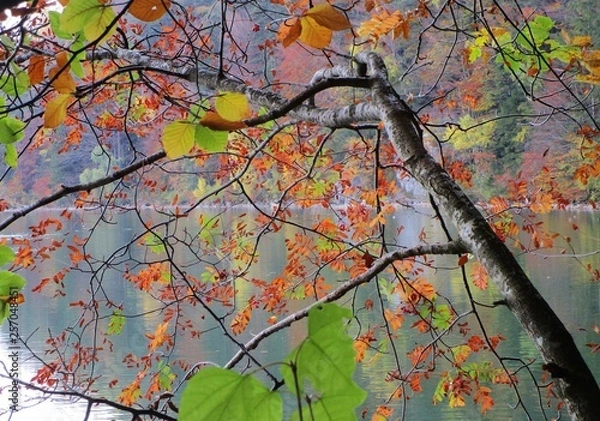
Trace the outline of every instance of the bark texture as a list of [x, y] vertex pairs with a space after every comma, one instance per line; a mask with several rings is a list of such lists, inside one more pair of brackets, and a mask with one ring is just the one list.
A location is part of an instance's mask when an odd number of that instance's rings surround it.
[[450, 219], [457, 229], [460, 237], [485, 267], [503, 295], [508, 307], [518, 320], [535, 344], [558, 384], [561, 397], [566, 404], [572, 420], [591, 421], [600, 419], [600, 390], [594, 377], [575, 344], [571, 335], [553, 310], [539, 293], [507, 247], [495, 234], [480, 212], [448, 174], [428, 153], [423, 145], [421, 133], [416, 127], [412, 113], [394, 91], [388, 81], [384, 64], [380, 57], [372, 53], [357, 56], [357, 60], [367, 65], [368, 71], [367, 76], [372, 78], [372, 92], [374, 105], [379, 109], [387, 132], [406, 168], [430, 193], [440, 208]]

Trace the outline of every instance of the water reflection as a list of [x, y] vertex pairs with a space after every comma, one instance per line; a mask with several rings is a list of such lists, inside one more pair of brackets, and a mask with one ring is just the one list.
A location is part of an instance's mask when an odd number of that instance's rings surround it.
[[[102, 288], [98, 289], [98, 279], [91, 283], [88, 274], [71, 271], [65, 279], [67, 296], [63, 299], [28, 292], [19, 320], [21, 335], [29, 338], [28, 343], [35, 352], [42, 350], [47, 337], [57, 333], [66, 326], [77, 326], [81, 308], [67, 305], [89, 296], [90, 290], [117, 303], [126, 302], [125, 315], [143, 315], [128, 320], [121, 335], [114, 336], [90, 374], [121, 379], [115, 389], [103, 388], [98, 394], [114, 400], [122, 388], [134, 380], [137, 369], [124, 367], [123, 362], [131, 352], [142, 353], [147, 351], [147, 335], [153, 333], [164, 311], [151, 296], [141, 293], [123, 278], [123, 267], [116, 265], [98, 270]], [[538, 254], [522, 254], [519, 259], [542, 293], [573, 334], [592, 370], [600, 376], [600, 357], [590, 354], [584, 344], [599, 340], [590, 330], [591, 325], [600, 325], [600, 284], [591, 282], [582, 264], [600, 265], [600, 257], [593, 255], [582, 257], [581, 262], [565, 258], [548, 258], [544, 256], [562, 252], [560, 247]], [[422, 421], [439, 420], [454, 421], [468, 419], [524, 419], [523, 412], [511, 409], [518, 399], [513, 390], [504, 387], [493, 393], [497, 406], [484, 417], [469, 399], [466, 408], [450, 409], [445, 401], [433, 407], [431, 397], [439, 377], [434, 376], [429, 380], [423, 380], [424, 393], [413, 393], [406, 389], [410, 399], [405, 419]], [[201, 320], [202, 333], [200, 339], [181, 334], [174, 353], [163, 357], [170, 362], [181, 360], [225, 364], [237, 351], [235, 345], [225, 338], [218, 326], [198, 307], [187, 306], [181, 309], [183, 316], [196, 321]], [[96, 229], [87, 248], [91, 255], [105, 257], [118, 249], [114, 262], [126, 261], [134, 252], [123, 247], [134, 239], [141, 226], [139, 219], [130, 214], [113, 218], [112, 223]], [[537, 351], [508, 310], [501, 308], [490, 309], [482, 308], [480, 314], [491, 334], [501, 333], [506, 339], [497, 350], [502, 354], [528, 361], [537, 359]], [[577, 232], [571, 233], [571, 244], [578, 254], [590, 253], [600, 246], [600, 238], [594, 234], [598, 222], [595, 213], [557, 212], [545, 216], [546, 222], [558, 232], [574, 231], [573, 221], [577, 221]], [[395, 363], [388, 348], [379, 354], [371, 353], [358, 368], [358, 377], [361, 384], [369, 393], [371, 406], [390, 396], [397, 384], [383, 381], [388, 372], [395, 370]], [[25, 421], [38, 418], [46, 420], [82, 420], [87, 408], [82, 402], [37, 401], [39, 394], [21, 391], [22, 405], [34, 407], [12, 414], [12, 420]], [[419, 235], [424, 232], [430, 242], [441, 238], [436, 223], [426, 214], [400, 210], [386, 226], [388, 235], [398, 244], [408, 247], [417, 243]], [[269, 257], [253, 267], [247, 277], [270, 279], [280, 273], [285, 263], [285, 237], [293, 236], [295, 229], [285, 226], [280, 233], [268, 237], [260, 244], [258, 254]], [[305, 323], [298, 323], [266, 341], [256, 351], [256, 358], [263, 363], [282, 360], [305, 335]], [[459, 313], [469, 310], [460, 273], [456, 271], [427, 269], [425, 275], [454, 306]], [[535, 387], [532, 380], [523, 375], [519, 390], [534, 419], [542, 419]], [[414, 348], [417, 340], [405, 326], [394, 342], [404, 367], [410, 367], [406, 354]], [[47, 276], [55, 273], [69, 261], [68, 250], [62, 250], [51, 260], [39, 264], [35, 276]], [[72, 236], [84, 237], [95, 220], [92, 216], [81, 215], [72, 219], [72, 225], [64, 229]], [[31, 379], [42, 365], [23, 348], [19, 376], [25, 380]], [[125, 420], [131, 417], [106, 407], [93, 408], [90, 420]], [[244, 342], [266, 325], [268, 315], [256, 312], [249, 328], [237, 340]], [[370, 298], [377, 304], [376, 285], [370, 284], [360, 288], [354, 298], [357, 303]], [[22, 234], [42, 216], [35, 214], [18, 223], [8, 235]], [[485, 291], [473, 290], [479, 302], [490, 303], [499, 298], [493, 287]], [[3, 362], [7, 359], [8, 337], [6, 325], [0, 329], [1, 357]], [[364, 312], [363, 325], [379, 323], [380, 310], [376, 307], [372, 312]], [[240, 283], [238, 302], [244, 303], [253, 292], [246, 283]], [[239, 211], [230, 211], [222, 215], [222, 221], [239, 222]], [[454, 267], [456, 258], [436, 259], [437, 267]], [[465, 339], [456, 334], [444, 338], [449, 345], [461, 343]], [[199, 214], [179, 222], [179, 229], [186, 230], [185, 224], [195, 224]], [[181, 264], [194, 261], [194, 256], [184, 253], [176, 257]], [[29, 272], [29, 290], [40, 281]], [[205, 269], [198, 265], [190, 268], [197, 277]], [[533, 373], [539, 378], [540, 363], [532, 364]], [[314, 221], [315, 215], [308, 211], [300, 217]], [[216, 311], [223, 314], [232, 309], [216, 307]], [[329, 273], [333, 280], [343, 279], [342, 275]], [[255, 216], [245, 212], [243, 218], [251, 219]], [[182, 370], [174, 366], [174, 370], [181, 374]], [[211, 212], [203, 211], [210, 218]], [[0, 399], [5, 400], [4, 390]], [[0, 380], [1, 387], [7, 383]]]

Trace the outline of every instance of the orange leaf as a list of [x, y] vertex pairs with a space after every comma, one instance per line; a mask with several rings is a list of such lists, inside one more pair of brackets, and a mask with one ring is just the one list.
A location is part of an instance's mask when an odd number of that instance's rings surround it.
[[463, 266], [467, 263], [469, 259], [467, 254], [464, 254], [460, 256], [458, 260], [458, 266]]
[[231, 131], [241, 129], [247, 127], [243, 121], [230, 121], [225, 119], [218, 114], [212, 111], [208, 111], [201, 119], [199, 122], [201, 125], [206, 127], [212, 130], [219, 131]]
[[242, 333], [246, 328], [251, 318], [252, 313], [251, 312], [251, 308], [248, 304], [244, 309], [237, 314], [231, 323], [231, 327], [234, 335], [238, 335]]
[[351, 28], [351, 25], [347, 17], [340, 11], [328, 3], [324, 3], [313, 7], [306, 12], [303, 16], [309, 16], [313, 19], [320, 25], [333, 31], [339, 31]]
[[[52, 79], [56, 76], [56, 79], [53, 80], [52, 85], [60, 94], [69, 94], [74, 92], [76, 87], [75, 81], [69, 72], [67, 68], [57, 66], [50, 69], [49, 72], [49, 78]], [[60, 70], [60, 74], [56, 75]]]
[[[65, 51], [61, 51], [56, 55], [55, 59], [58, 67], [62, 69], [68, 67], [68, 63], [69, 59], [68, 55]], [[68, 69], [69, 68], [65, 69], [68, 70]]]
[[28, 75], [30, 80], [31, 86], [41, 82], [44, 78], [45, 66], [45, 61], [43, 56], [39, 55], [35, 55], [30, 58], [28, 70]]
[[62, 124], [66, 117], [67, 113], [67, 107], [71, 104], [72, 96], [69, 94], [59, 94], [51, 100], [46, 104], [46, 110], [44, 113], [44, 127], [49, 128], [55, 128]]
[[330, 29], [323, 26], [318, 23], [312, 18], [308, 16], [305, 16], [300, 18], [302, 29], [299, 39], [304, 43], [309, 46], [319, 49], [325, 48], [330, 44], [332, 37], [332, 32]]
[[170, 8], [171, 4], [170, 0], [134, 0], [127, 11], [138, 19], [146, 22], [150, 22], [158, 19], [166, 13], [168, 8]]
[[488, 275], [487, 271], [484, 266], [477, 262], [476, 262], [472, 271], [471, 275], [473, 279], [473, 284], [482, 290], [486, 290], [488, 286], [489, 275]]
[[295, 17], [294, 18], [288, 19], [281, 25], [279, 27], [277, 36], [278, 40], [282, 43], [283, 47], [287, 47], [290, 45], [300, 37], [302, 30], [302, 26], [299, 18]]

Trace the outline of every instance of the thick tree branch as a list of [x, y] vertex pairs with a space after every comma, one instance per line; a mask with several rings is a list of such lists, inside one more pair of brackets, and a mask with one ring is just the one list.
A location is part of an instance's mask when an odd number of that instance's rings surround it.
[[443, 213], [447, 214], [457, 229], [461, 238], [484, 266], [503, 295], [509, 308], [532, 339], [546, 363], [558, 366], [566, 375], [557, 380], [561, 397], [566, 403], [573, 420], [593, 421], [597, 416], [598, 403], [600, 399], [600, 388], [565, 326], [534, 286], [505, 244], [495, 234], [483, 216], [460, 188], [425, 149], [420, 131], [415, 126], [414, 116], [390, 85], [383, 61], [377, 54], [369, 53], [356, 57], [368, 67], [368, 76], [374, 79], [372, 91], [374, 104], [380, 111], [386, 130], [406, 168], [429, 192]]

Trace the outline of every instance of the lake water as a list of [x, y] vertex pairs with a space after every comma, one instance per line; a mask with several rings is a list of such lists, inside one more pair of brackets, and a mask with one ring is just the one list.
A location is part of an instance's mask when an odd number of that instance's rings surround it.
[[[560, 247], [520, 255], [519, 259], [541, 292], [571, 332], [594, 373], [600, 378], [600, 354], [591, 354], [585, 343], [600, 342], [600, 336], [592, 331], [593, 325], [600, 325], [600, 282], [590, 282], [590, 275], [583, 266], [587, 263], [600, 267], [600, 255], [593, 253], [600, 249], [600, 215], [589, 212], [553, 212], [540, 218], [553, 230], [571, 238], [569, 245], [582, 257], [578, 260], [559, 255], [568, 242], [555, 238]], [[94, 367], [93, 376], [119, 377], [119, 384], [111, 389], [99, 382], [97, 395], [113, 399], [134, 378], [136, 370], [125, 369], [122, 360], [128, 352], [147, 352], [147, 334], [152, 333], [162, 318], [157, 301], [132, 287], [122, 276], [123, 264], [130, 257], [129, 250], [119, 248], [133, 239], [142, 226], [133, 213], [125, 215], [106, 215], [106, 223], [95, 226], [95, 215], [75, 214], [59, 235], [54, 233], [56, 239], [92, 236], [85, 251], [102, 260], [110, 258], [113, 265], [97, 272], [103, 288], [95, 293], [126, 303], [126, 313], [141, 315], [129, 320], [120, 336], [113, 336], [114, 349]], [[20, 379], [30, 380], [43, 363], [45, 342], [49, 334], [56, 334], [69, 325], [77, 332], [79, 309], [68, 304], [89, 297], [90, 275], [84, 271], [71, 271], [65, 279], [67, 297], [57, 298], [29, 291], [42, 277], [51, 275], [69, 263], [68, 249], [55, 253], [52, 259], [37, 266], [36, 270], [22, 273], [27, 277], [26, 303], [19, 307], [19, 330], [31, 349], [31, 353], [21, 345], [19, 372]], [[507, 387], [496, 388], [493, 395], [497, 405], [483, 417], [469, 398], [465, 408], [451, 409], [446, 402], [431, 405], [432, 394], [439, 377], [433, 374], [431, 380], [423, 381], [424, 393], [411, 394], [406, 406], [406, 420], [429, 421], [480, 420], [523, 420], [528, 418], [521, 409], [511, 409], [517, 401], [516, 393]], [[185, 307], [186, 317], [201, 321], [203, 332], [201, 340], [181, 336], [169, 358], [225, 364], [238, 350], [198, 308]], [[512, 315], [504, 308], [482, 309], [481, 315], [490, 334], [500, 333], [506, 338], [497, 349], [504, 356], [530, 361], [537, 358], [537, 352]], [[10, 416], [13, 421], [46, 420], [80, 421], [85, 418], [86, 406], [67, 398], [50, 400], [30, 391], [21, 391], [20, 403], [26, 407]], [[381, 353], [371, 353], [358, 367], [356, 379], [370, 394], [366, 406], [372, 407], [390, 396], [397, 384], [384, 382], [385, 375], [394, 369], [394, 361], [388, 349]], [[413, 246], [423, 229], [431, 242], [442, 238], [436, 223], [427, 211], [399, 210], [386, 225], [388, 235], [395, 244]], [[456, 257], [435, 260], [438, 270], [427, 269], [425, 275], [454, 306], [459, 314], [469, 309], [459, 270], [444, 270], [455, 265]], [[292, 237], [296, 230], [290, 228], [269, 234], [260, 244], [258, 252], [264, 257], [248, 276], [270, 280], [279, 273], [285, 263], [285, 237]], [[305, 320], [263, 342], [255, 352], [260, 362], [279, 361], [305, 336]], [[178, 230], [197, 229], [197, 218], [203, 213], [205, 218], [218, 217], [224, 227], [241, 219], [254, 220], [252, 213], [235, 209], [219, 213], [213, 210], [198, 210], [196, 214], [178, 221]], [[374, 311], [361, 313], [363, 327], [379, 323], [377, 290], [373, 283], [360, 287], [355, 296], [346, 296], [342, 303], [349, 305], [351, 300], [361, 303], [370, 298], [376, 303]], [[534, 420], [544, 419], [539, 406], [544, 406], [531, 379], [523, 374], [518, 390]], [[415, 334], [407, 321], [394, 342], [401, 357], [424, 338]], [[27, 235], [27, 227], [37, 224], [43, 217], [56, 216], [52, 213], [35, 213], [14, 225], [4, 235]], [[93, 407], [89, 419], [98, 421], [131, 419], [127, 415], [105, 406]], [[243, 342], [265, 326], [267, 315], [256, 313], [247, 331], [238, 338]], [[9, 362], [9, 337], [6, 323], [0, 329], [0, 358], [5, 364]], [[500, 298], [493, 286], [484, 292], [475, 289], [477, 301], [490, 303]], [[7, 420], [8, 393], [5, 387], [0, 393], [0, 417]], [[237, 302], [244, 303], [253, 292], [246, 284], [239, 284]], [[314, 221], [316, 213], [296, 210], [298, 221]], [[541, 362], [531, 364], [531, 369], [539, 381]], [[331, 285], [344, 280], [344, 276], [329, 274]], [[451, 344], [461, 338], [450, 335], [445, 340]], [[189, 254], [180, 256], [181, 262], [192, 261]], [[394, 419], [399, 418], [402, 407], [398, 403]], [[547, 417], [556, 417], [556, 412], [548, 409]], [[7, 379], [0, 379], [0, 388], [7, 385]], [[472, 328], [476, 330], [474, 319], [469, 318]], [[401, 225], [405, 228], [398, 234]]]

